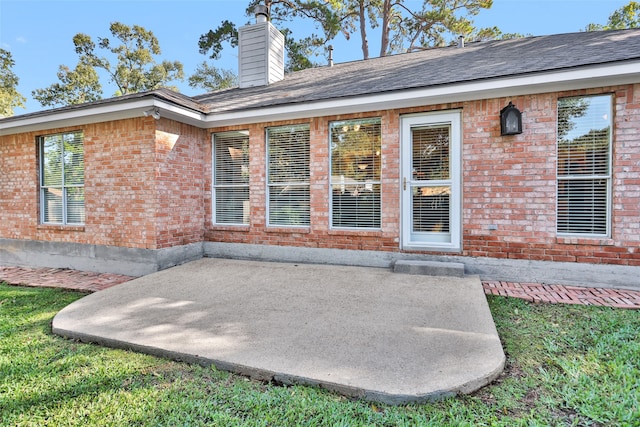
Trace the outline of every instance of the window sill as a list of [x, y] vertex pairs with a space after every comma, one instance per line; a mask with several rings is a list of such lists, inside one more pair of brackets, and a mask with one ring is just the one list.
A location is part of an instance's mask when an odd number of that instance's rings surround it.
[[38, 230], [62, 231], [75, 232], [85, 232], [85, 225], [74, 225], [52, 224], [39, 224], [37, 227]]
[[290, 226], [292, 227], [274, 226], [267, 226], [264, 231], [268, 233], [288, 233], [295, 234], [293, 233], [304, 234], [309, 234], [311, 231], [309, 227], [298, 227]]
[[586, 245], [608, 246], [612, 246], [616, 243], [614, 240], [608, 237], [592, 237], [570, 236], [556, 236], [556, 244]]
[[352, 235], [366, 237], [380, 237], [383, 233], [381, 229], [374, 230], [370, 229], [359, 229], [352, 228], [348, 229], [332, 229], [328, 230], [327, 235]]
[[231, 225], [219, 224], [214, 224], [211, 226], [211, 230], [216, 231], [231, 231], [246, 232], [250, 231], [250, 225], [248, 224]]

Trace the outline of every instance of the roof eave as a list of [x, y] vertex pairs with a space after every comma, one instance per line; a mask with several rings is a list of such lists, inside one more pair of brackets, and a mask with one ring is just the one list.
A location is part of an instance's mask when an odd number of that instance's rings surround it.
[[118, 98], [75, 108], [54, 110], [7, 119], [0, 121], [0, 136], [58, 128], [80, 126], [87, 124], [140, 117], [149, 109], [158, 108], [160, 116], [202, 128], [209, 128], [314, 117], [416, 107], [429, 105], [552, 92], [636, 83], [640, 83], [640, 60], [622, 62], [494, 78], [357, 96], [331, 99], [313, 102], [296, 102], [275, 106], [207, 114], [169, 100], [153, 92], [128, 98]]
[[198, 111], [168, 101], [150, 92], [147, 96], [138, 98], [124, 99], [115, 98], [101, 103], [91, 104], [76, 108], [45, 111], [35, 114], [6, 119], [0, 122], [0, 136], [29, 132], [35, 132], [49, 129], [81, 126], [89, 124], [134, 118], [145, 116], [145, 112], [156, 108], [161, 112], [159, 116], [204, 128], [204, 114]]

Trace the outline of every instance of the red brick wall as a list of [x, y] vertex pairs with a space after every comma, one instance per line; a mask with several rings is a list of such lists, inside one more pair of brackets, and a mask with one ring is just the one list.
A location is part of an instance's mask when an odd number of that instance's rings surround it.
[[[0, 144], [1, 185], [0, 206], [2, 217], [0, 224], [0, 237], [7, 238], [79, 243], [151, 249], [202, 241], [203, 229], [203, 141], [207, 139], [204, 132], [163, 119], [158, 122], [151, 118], [138, 118], [63, 129], [57, 129], [2, 137]], [[85, 200], [86, 220], [84, 226], [63, 226], [39, 224], [39, 208], [37, 136], [81, 129], [84, 133], [85, 165]]]
[[[532, 244], [553, 245], [555, 237], [555, 200], [556, 182], [555, 155], [556, 97], [552, 95], [531, 96], [478, 101], [465, 104], [463, 123], [464, 144], [463, 149], [463, 234], [465, 254], [472, 256], [489, 256], [501, 258], [518, 258], [541, 259], [537, 248], [524, 257], [521, 250]], [[523, 113], [523, 133], [515, 136], [500, 136], [499, 110], [511, 100]], [[492, 231], [488, 229], [490, 224], [498, 228]]]
[[[230, 130], [250, 130], [250, 186], [251, 218], [249, 226], [224, 226], [212, 224], [211, 199], [207, 199], [207, 224], [206, 240], [211, 241], [241, 243], [287, 245], [309, 247], [366, 250], [397, 250], [399, 243], [398, 233], [399, 228], [398, 157], [388, 156], [383, 158], [382, 169], [394, 172], [383, 174], [381, 202], [383, 209], [381, 231], [369, 231], [333, 230], [329, 228], [329, 141], [328, 129], [330, 121], [349, 119], [359, 117], [382, 117], [382, 152], [387, 148], [398, 150], [398, 134], [389, 124], [389, 117], [394, 115], [390, 112], [376, 112], [364, 114], [316, 118], [286, 123], [309, 123], [311, 132], [310, 149], [310, 228], [266, 227], [266, 170], [264, 166], [266, 162], [265, 127], [282, 125], [286, 122], [274, 122], [242, 127], [214, 129], [215, 132]], [[206, 156], [207, 162], [207, 194], [211, 191], [211, 144], [209, 140]]]
[[155, 165], [156, 199], [157, 210], [156, 215], [156, 225], [157, 247], [162, 248], [199, 242], [203, 242], [204, 228], [204, 147], [208, 138], [207, 132], [190, 126], [166, 120], [160, 120], [156, 132], [156, 161]]
[[[472, 102], [464, 105], [464, 121], [463, 178], [464, 184], [463, 226], [464, 255], [533, 260], [616, 264], [623, 265], [640, 265], [640, 134], [638, 127], [640, 116], [640, 85], [626, 86]], [[613, 194], [612, 239], [596, 239], [555, 236], [555, 182], [556, 106], [558, 97], [590, 95], [604, 93], [615, 93], [613, 164]], [[498, 111], [511, 100], [523, 113], [523, 134], [514, 136], [500, 136]], [[491, 223], [498, 228], [492, 231], [488, 229]]]
[[[302, 229], [267, 228], [265, 217], [265, 127], [294, 122], [266, 123], [236, 128], [250, 131], [251, 159], [251, 224], [247, 228], [211, 225], [211, 146], [207, 143], [206, 162], [206, 240], [211, 241], [387, 251], [399, 251], [400, 220], [399, 191], [400, 144], [399, 139], [400, 114], [461, 108], [463, 116], [462, 168], [463, 172], [463, 244], [462, 255], [514, 259], [640, 265], [640, 140], [638, 128], [640, 121], [640, 85], [494, 99], [392, 111], [381, 111], [364, 114], [316, 118], [306, 121], [311, 124], [311, 227]], [[556, 166], [556, 111], [558, 97], [598, 94], [615, 93], [614, 175], [612, 233], [612, 239], [585, 239], [558, 237], [555, 232]], [[329, 229], [328, 122], [335, 120], [351, 119], [358, 117], [382, 117], [382, 226], [380, 231], [357, 231], [333, 230]], [[500, 136], [499, 112], [510, 100], [523, 112], [524, 132], [518, 136]], [[211, 130], [217, 133], [231, 128]]]
[[30, 135], [11, 135], [0, 137], [0, 237], [18, 239], [28, 239], [33, 238], [35, 231], [34, 227], [37, 223], [38, 201], [37, 148], [35, 137]]
[[86, 243], [137, 248], [156, 248], [156, 225], [153, 221], [157, 208], [154, 196], [155, 172], [154, 121], [150, 117], [97, 124], [84, 128], [85, 136], [85, 193], [86, 223], [83, 237]]
[[[616, 89], [616, 104], [614, 112], [616, 125], [615, 134], [613, 188], [613, 233], [614, 247], [602, 254], [607, 263], [618, 264], [625, 264], [627, 259], [630, 265], [640, 265], [640, 84]], [[601, 251], [593, 255], [598, 258]]]
[[[75, 242], [138, 248], [156, 249], [203, 241], [211, 241], [363, 250], [400, 251], [400, 114], [455, 109], [462, 110], [463, 232], [462, 255], [516, 259], [640, 265], [640, 84], [617, 87], [514, 97], [363, 114], [315, 118], [290, 122], [265, 123], [204, 131], [165, 119], [139, 118], [74, 128], [0, 137], [0, 237], [7, 238]], [[558, 97], [595, 94], [615, 93], [612, 238], [608, 239], [590, 239], [558, 237], [555, 232], [555, 182], [556, 106]], [[380, 231], [331, 230], [329, 226], [329, 122], [360, 117], [382, 117], [382, 222]], [[311, 123], [311, 226], [307, 228], [266, 227], [265, 127], [288, 123]], [[85, 136], [86, 224], [82, 227], [43, 226], [38, 221], [38, 191], [37, 136], [82, 128]], [[211, 133], [233, 129], [250, 130], [250, 172], [251, 222], [249, 226], [220, 226], [212, 224], [212, 194]], [[500, 137], [499, 112], [511, 100], [523, 113], [524, 132], [520, 135]]]

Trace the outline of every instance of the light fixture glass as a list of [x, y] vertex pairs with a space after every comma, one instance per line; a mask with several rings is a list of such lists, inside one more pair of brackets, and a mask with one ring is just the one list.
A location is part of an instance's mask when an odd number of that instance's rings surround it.
[[522, 116], [520, 111], [510, 101], [507, 106], [500, 111], [501, 131], [501, 135], [514, 135], [522, 133]]

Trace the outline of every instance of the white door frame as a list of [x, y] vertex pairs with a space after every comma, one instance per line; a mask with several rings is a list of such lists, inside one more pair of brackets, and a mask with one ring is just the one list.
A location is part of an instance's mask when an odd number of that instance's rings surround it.
[[[461, 230], [462, 226], [461, 213], [462, 209], [461, 202], [462, 181], [461, 158], [462, 137], [461, 132], [461, 111], [447, 111], [445, 112], [421, 113], [401, 116], [400, 154], [401, 158], [400, 202], [401, 210], [401, 248], [406, 249], [415, 249], [445, 251], [461, 251]], [[451, 187], [450, 206], [450, 235], [445, 238], [441, 235], [426, 233], [412, 233], [413, 218], [412, 213], [412, 188], [421, 184], [413, 180], [411, 128], [429, 126], [441, 124], [450, 125], [450, 179], [443, 181], [433, 181], [434, 185], [442, 184]]]

